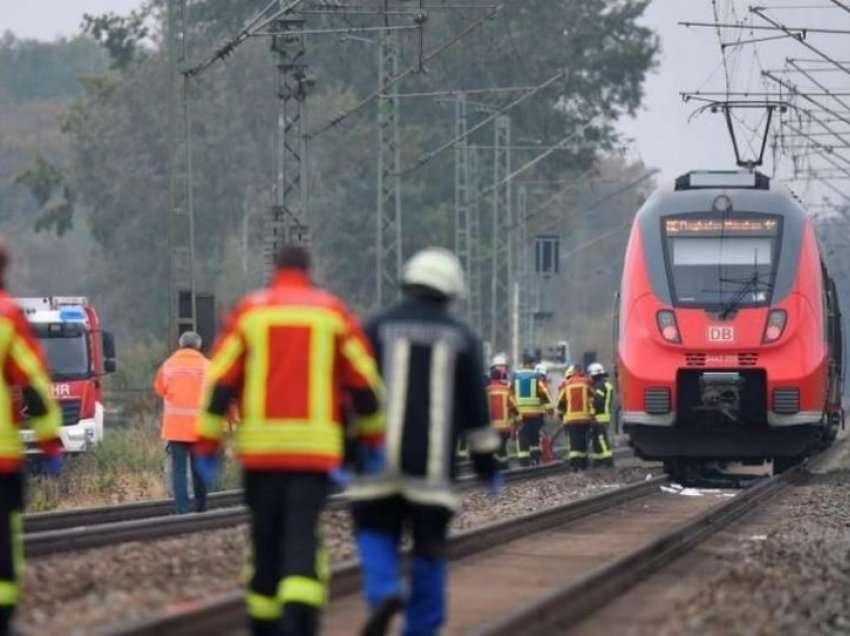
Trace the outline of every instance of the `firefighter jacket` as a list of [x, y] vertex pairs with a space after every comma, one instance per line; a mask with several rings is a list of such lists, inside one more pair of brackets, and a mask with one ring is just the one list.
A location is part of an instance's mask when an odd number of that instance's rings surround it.
[[598, 381], [594, 381], [594, 400], [593, 402], [595, 414], [595, 422], [602, 424], [607, 425], [611, 422], [612, 412], [612, 406], [614, 391], [613, 386], [607, 379], [603, 378]]
[[450, 314], [445, 303], [414, 292], [367, 324], [366, 331], [374, 346], [386, 387], [386, 467], [381, 475], [355, 480], [347, 493], [353, 501], [400, 496], [411, 502], [443, 506], [453, 510], [458, 503], [450, 487], [456, 473], [455, 449], [461, 437], [465, 437], [474, 468], [480, 477], [489, 478], [497, 471], [494, 453], [499, 447], [499, 437], [491, 427], [484, 382], [480, 340], [469, 329]]
[[278, 271], [269, 287], [249, 295], [232, 312], [216, 345], [207, 375], [207, 394], [201, 416], [199, 440], [194, 453], [203, 455], [215, 452], [222, 433], [222, 426], [231, 401], [238, 397], [240, 418], [235, 434], [235, 448], [243, 467], [248, 470], [277, 470], [303, 472], [327, 472], [339, 466], [343, 459], [345, 436], [342, 413], [343, 395], [348, 391], [357, 418], [352, 420], [359, 443], [377, 447], [383, 443], [383, 422], [379, 409], [381, 386], [374, 357], [358, 322], [339, 299], [312, 286], [306, 273], [294, 269]]
[[[24, 448], [19, 428], [22, 419], [21, 406], [26, 407], [27, 425], [33, 432], [35, 442], [46, 456], [61, 455], [62, 446], [59, 436], [61, 421], [61, 411], [52, 396], [51, 384], [42, 349], [34, 336], [22, 311], [4, 291], [0, 291], [0, 359], [2, 363], [2, 380], [0, 384], [0, 473], [8, 474], [19, 470], [23, 462]], [[19, 393], [22, 404], [15, 399], [14, 393]]]
[[511, 386], [508, 382], [501, 380], [491, 380], [487, 386], [491, 426], [494, 430], [502, 432], [510, 430], [512, 424], [517, 418], [519, 414]]
[[178, 442], [197, 442], [200, 409], [203, 396], [205, 377], [209, 362], [200, 351], [190, 348], [182, 348], [170, 356], [162, 365], [155, 376], [154, 389], [163, 400], [163, 414], [161, 436], [163, 440]]
[[532, 369], [523, 368], [513, 372], [512, 381], [514, 396], [521, 416], [535, 416], [544, 414], [550, 407], [552, 400], [547, 385], [537, 372]]
[[563, 423], [567, 425], [574, 424], [586, 424], [593, 421], [594, 413], [593, 401], [595, 388], [588, 378], [580, 374], [576, 374], [562, 383], [558, 401], [558, 411], [562, 416]]

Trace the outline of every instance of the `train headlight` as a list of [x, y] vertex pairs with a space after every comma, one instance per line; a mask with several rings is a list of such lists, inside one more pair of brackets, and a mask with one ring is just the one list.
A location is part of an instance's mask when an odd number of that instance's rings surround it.
[[787, 314], [785, 310], [779, 309], [774, 309], [769, 312], [763, 336], [762, 343], [766, 344], [776, 342], [783, 334], [787, 321]]
[[674, 312], [670, 310], [662, 310], [657, 313], [657, 322], [659, 330], [663, 338], [668, 342], [676, 344], [681, 344], [681, 339]]

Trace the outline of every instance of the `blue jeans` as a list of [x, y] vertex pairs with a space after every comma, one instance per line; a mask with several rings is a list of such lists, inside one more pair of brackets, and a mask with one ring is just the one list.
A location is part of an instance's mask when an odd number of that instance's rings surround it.
[[191, 444], [187, 442], [172, 442], [168, 442], [168, 451], [171, 456], [171, 469], [172, 487], [175, 500], [177, 514], [184, 514], [189, 512], [189, 501], [187, 477], [187, 463], [191, 463], [191, 468], [195, 501], [195, 511], [200, 512], [206, 511], [206, 487], [195, 468], [195, 462], [191, 454]]

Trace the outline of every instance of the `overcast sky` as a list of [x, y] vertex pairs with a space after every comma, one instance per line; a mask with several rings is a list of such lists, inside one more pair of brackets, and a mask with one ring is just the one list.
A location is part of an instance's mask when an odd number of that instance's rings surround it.
[[[650, 76], [646, 86], [646, 100], [636, 118], [623, 121], [620, 126], [625, 135], [634, 138], [631, 154], [662, 170], [662, 179], [668, 179], [694, 168], [734, 168], [732, 149], [722, 116], [705, 114], [688, 123], [688, 118], [696, 105], [683, 103], [678, 93], [683, 90], [723, 88], [723, 77], [719, 70], [720, 54], [716, 33], [709, 29], [688, 29], [676, 24], [681, 20], [711, 20], [711, 2], [707, 0], [654, 0], [642, 22], [657, 31], [661, 38], [663, 50], [659, 68]], [[47, 39], [76, 32], [83, 14], [108, 11], [125, 12], [139, 4], [138, 0], [4, 0], [5, 6], [0, 14], [0, 32], [8, 28], [19, 36]], [[809, 26], [838, 21], [850, 28], [850, 19], [837, 12], [791, 10], [781, 10], [781, 16], [790, 22], [803, 22]], [[799, 43], [786, 40], [759, 46], [760, 60], [765, 65], [780, 66], [786, 56], [805, 53]], [[752, 47], [740, 47], [740, 62], [736, 79], [746, 85], [759, 75], [752, 63]], [[734, 0], [742, 16], [746, 14], [748, 0]], [[800, 4], [802, 0], [774, 0], [773, 4]], [[732, 37], [729, 31], [723, 37]]]

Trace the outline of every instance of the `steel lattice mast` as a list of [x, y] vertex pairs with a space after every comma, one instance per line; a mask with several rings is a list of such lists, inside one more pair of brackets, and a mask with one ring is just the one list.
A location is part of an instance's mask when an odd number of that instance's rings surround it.
[[276, 34], [272, 39], [271, 49], [277, 56], [278, 83], [277, 94], [278, 106], [276, 148], [276, 174], [274, 192], [274, 202], [265, 226], [264, 237], [264, 258], [265, 274], [267, 279], [274, 269], [274, 258], [283, 243], [309, 244], [309, 229], [307, 223], [307, 149], [305, 129], [307, 75], [306, 70], [306, 48], [303, 34], [304, 18], [298, 14], [289, 13], [272, 23]]
[[469, 204], [467, 208], [467, 214], [469, 225], [469, 264], [467, 272], [468, 287], [467, 292], [468, 315], [470, 324], [477, 333], [483, 333], [482, 263], [482, 256], [481, 243], [482, 239], [481, 226], [481, 176], [479, 151], [476, 146], [468, 145], [466, 154], [468, 163], [467, 171]]
[[396, 299], [399, 294], [402, 263], [402, 228], [403, 224], [400, 174], [401, 170], [398, 87], [392, 80], [399, 73], [399, 57], [397, 35], [391, 31], [383, 31], [380, 36], [379, 57], [379, 78], [380, 96], [378, 100], [378, 124], [379, 146], [377, 177], [378, 181], [377, 195], [376, 280], [376, 305], [380, 307]]
[[530, 247], [528, 237], [528, 194], [525, 186], [518, 187], [516, 217], [517, 221], [516, 242], [517, 282], [519, 286], [519, 319], [520, 323], [518, 331], [519, 337], [518, 349], [520, 353], [533, 348], [533, 312], [531, 306], [531, 276]]
[[495, 121], [493, 162], [492, 223], [492, 256], [491, 275], [490, 340], [494, 350], [507, 350], [510, 343], [512, 331], [510, 308], [513, 276], [513, 243], [511, 236], [513, 226], [512, 209], [511, 159], [511, 125], [510, 118], [506, 116], [498, 116]]
[[[455, 251], [463, 267], [467, 291], [471, 288], [470, 274], [472, 265], [471, 226], [470, 214], [471, 210], [471, 192], [469, 174], [469, 150], [467, 137], [467, 109], [466, 96], [463, 92], [456, 95], [455, 108], [455, 138], [459, 140], [455, 145], [455, 202]], [[461, 308], [461, 312], [467, 320], [471, 322], [472, 305], [471, 299], [468, 295]]]

